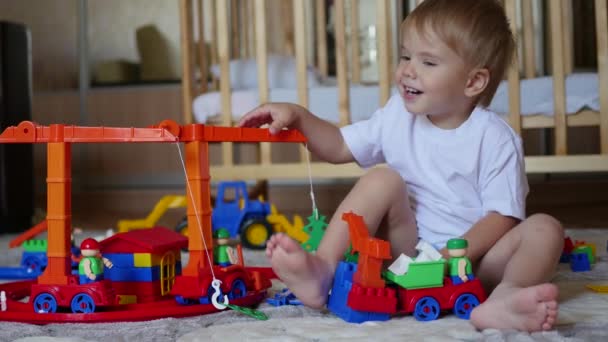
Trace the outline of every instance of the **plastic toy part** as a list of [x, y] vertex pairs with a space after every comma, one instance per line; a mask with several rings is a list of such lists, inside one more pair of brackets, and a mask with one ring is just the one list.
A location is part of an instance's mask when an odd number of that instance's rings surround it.
[[593, 285], [589, 284], [591, 285], [586, 285], [586, 287], [596, 292], [606, 294], [608, 293], [608, 286], [602, 285]]
[[570, 262], [570, 266], [572, 271], [575, 272], [579, 272], [590, 271], [591, 268], [589, 258], [587, 253], [572, 253], [571, 255]]
[[353, 285], [352, 281], [354, 273], [357, 271], [357, 265], [352, 263], [340, 262], [337, 267], [331, 292], [331, 294], [328, 299], [327, 306], [328, 310], [335, 314], [339, 317], [348, 322], [355, 323], [360, 323], [368, 321], [385, 321], [390, 319], [390, 315], [386, 313], [378, 313], [359, 311], [352, 308], [348, 305], [348, 299], [349, 293]]
[[[59, 124], [40, 126], [28, 121], [6, 128], [0, 135], [0, 143], [47, 143], [47, 211], [46, 228], [48, 235], [47, 267], [37, 280], [0, 284], [0, 293], [4, 290], [6, 298], [6, 311], [0, 312], [0, 320], [35, 323], [68, 322], [102, 322], [147, 320], [168, 317], [179, 317], [213, 312], [217, 310], [213, 305], [179, 305], [204, 302], [215, 294], [219, 296], [229, 293], [233, 305], [252, 305], [258, 303], [264, 298], [271, 283], [262, 273], [249, 270], [241, 264], [222, 268], [213, 265], [213, 258], [210, 254], [213, 247], [211, 221], [208, 146], [209, 142], [306, 142], [305, 138], [297, 131], [282, 131], [272, 136], [267, 129], [220, 127], [215, 127], [196, 124], [181, 126], [174, 122], [166, 120], [156, 127], [142, 128], [83, 127]], [[119, 301], [133, 303], [133, 294], [116, 294], [121, 287], [106, 279], [87, 284], [78, 284], [77, 276], [71, 274], [71, 151], [73, 143], [119, 143], [145, 142], [184, 143], [187, 189], [188, 225], [201, 228], [188, 235], [189, 262], [178, 275], [168, 270], [167, 277], [160, 280], [165, 289], [171, 286], [171, 295], [151, 302], [119, 305]], [[148, 242], [162, 240], [158, 235], [148, 240], [129, 243], [127, 239], [119, 240], [113, 236], [113, 248], [103, 252], [116, 253], [125, 252], [124, 246], [131, 247], [130, 253], [153, 253], [157, 245]], [[215, 291], [211, 284], [212, 279], [223, 281], [223, 286]], [[141, 287], [149, 295], [157, 289]], [[161, 266], [161, 270], [174, 269]]]
[[342, 219], [348, 223], [353, 249], [353, 251], [360, 253], [358, 261], [359, 264], [357, 273], [353, 277], [354, 282], [367, 287], [384, 287], [385, 283], [380, 277], [383, 260], [391, 259], [390, 250], [390, 244], [386, 241], [370, 237], [368, 231], [367, 227], [362, 217], [351, 212], [343, 214]]
[[303, 249], [309, 252], [316, 251], [325, 232], [327, 226], [326, 217], [318, 213], [318, 209], [314, 209], [312, 214], [308, 218], [308, 224], [301, 229], [308, 237], [301, 245]]
[[286, 216], [278, 212], [276, 206], [271, 204], [271, 212], [266, 218], [270, 224], [272, 224], [275, 232], [279, 233], [280, 232], [286, 233], [289, 236], [300, 243], [304, 243], [305, 241], [309, 239], [309, 235], [305, 232], [303, 230], [304, 225], [301, 216], [297, 215], [293, 215], [293, 225]]
[[277, 293], [271, 298], [266, 298], [266, 302], [273, 306], [296, 305], [302, 305], [302, 302], [298, 299], [296, 297], [288, 288], [285, 288], [280, 291], [282, 292]]
[[229, 232], [231, 237], [236, 237], [240, 235], [241, 241], [245, 247], [256, 249], [264, 249], [267, 241], [273, 233], [272, 228], [266, 217], [271, 213], [270, 204], [259, 200], [252, 200], [248, 198], [247, 186], [245, 181], [227, 181], [218, 183], [216, 199], [213, 211], [211, 216], [213, 231], [223, 228]]
[[[450, 277], [445, 277], [446, 259], [440, 259], [436, 261], [418, 261], [409, 263], [409, 271], [399, 276], [390, 271], [385, 272], [388, 282], [388, 286], [379, 286], [375, 283], [368, 285], [361, 281], [356, 280], [362, 265], [346, 262], [340, 262], [337, 268], [327, 306], [329, 310], [348, 322], [363, 322], [373, 320], [388, 320], [392, 314], [412, 314], [417, 320], [428, 321], [437, 319], [442, 312], [450, 310], [459, 318], [469, 319], [472, 311], [481, 303], [486, 300], [486, 295], [479, 280], [472, 277], [465, 282], [455, 284]], [[351, 212], [343, 214], [343, 219], [348, 222], [353, 250], [358, 251], [368, 263], [365, 280], [380, 278], [380, 270], [376, 267], [369, 267], [369, 260], [375, 262], [388, 254], [391, 246], [386, 241], [370, 238], [361, 216]], [[462, 251], [466, 246], [466, 240], [450, 242], [451, 249]], [[429, 255], [421, 259], [426, 260], [439, 257], [431, 250], [424, 252]]]
[[181, 208], [187, 206], [187, 201], [185, 196], [181, 195], [166, 195], [161, 198], [146, 218], [134, 220], [121, 220], [117, 222], [118, 232], [126, 232], [133, 229], [153, 228], [158, 221], [166, 211], [172, 208]]

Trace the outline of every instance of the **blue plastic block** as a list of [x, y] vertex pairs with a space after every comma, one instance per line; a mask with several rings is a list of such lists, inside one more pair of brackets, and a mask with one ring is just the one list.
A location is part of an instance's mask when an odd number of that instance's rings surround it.
[[283, 288], [280, 293], [276, 293], [273, 298], [266, 298], [266, 302], [273, 306], [294, 305], [302, 305], [302, 302], [298, 299], [296, 297], [288, 288]]
[[348, 322], [355, 323], [360, 323], [368, 321], [385, 321], [390, 319], [390, 315], [382, 313], [373, 313], [360, 311], [351, 309], [347, 304], [348, 293], [352, 287], [352, 278], [357, 269], [357, 264], [345, 262], [340, 262], [336, 270], [334, 281], [327, 305], [328, 309], [339, 317]]
[[133, 254], [125, 253], [104, 253], [103, 256], [104, 257], [110, 260], [113, 264], [115, 266], [123, 268], [130, 268], [135, 267], [134, 258]]
[[149, 268], [135, 268], [121, 267], [115, 266], [111, 268], [104, 268], [104, 274], [105, 278], [114, 281], [144, 282], [145, 281], [156, 281], [160, 280], [160, 267], [158, 266], [153, 267]]
[[572, 253], [571, 256], [570, 267], [571, 265], [571, 270], [575, 272], [582, 272], [591, 270], [589, 258], [587, 253]]

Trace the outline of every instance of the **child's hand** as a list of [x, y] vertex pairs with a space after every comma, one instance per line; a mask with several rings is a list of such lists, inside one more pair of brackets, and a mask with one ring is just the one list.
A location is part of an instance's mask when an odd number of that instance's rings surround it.
[[238, 124], [239, 127], [259, 127], [266, 124], [270, 124], [269, 129], [270, 133], [275, 134], [284, 128], [287, 128], [294, 123], [297, 118], [299, 110], [299, 106], [293, 104], [281, 103], [272, 103], [270, 104], [265, 104], [260, 106], [246, 114], [241, 118]]

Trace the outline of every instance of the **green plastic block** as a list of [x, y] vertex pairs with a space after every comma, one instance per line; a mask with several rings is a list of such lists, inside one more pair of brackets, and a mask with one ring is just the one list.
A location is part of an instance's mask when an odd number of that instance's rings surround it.
[[414, 262], [409, 265], [408, 272], [402, 275], [397, 275], [390, 271], [382, 272], [385, 279], [407, 289], [412, 289], [438, 287], [443, 286], [443, 282], [446, 266], [446, 259], [441, 259], [437, 261], [419, 262]]
[[345, 262], [358, 263], [359, 252], [352, 252], [352, 245], [350, 245], [348, 249], [345, 253], [344, 256], [344, 260]]
[[30, 240], [26, 240], [22, 245], [25, 251], [30, 252], [43, 252], [47, 251], [48, 244], [48, 240], [32, 239]]

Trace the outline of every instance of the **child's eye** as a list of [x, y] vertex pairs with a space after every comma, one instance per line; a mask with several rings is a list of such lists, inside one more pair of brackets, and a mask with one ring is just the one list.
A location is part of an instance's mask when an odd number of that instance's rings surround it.
[[433, 62], [429, 61], [424, 61], [423, 64], [427, 66], [436, 66], [437, 64]]
[[405, 61], [409, 61], [411, 59], [410, 56], [404, 55], [403, 55], [399, 57], [401, 58], [400, 59]]

